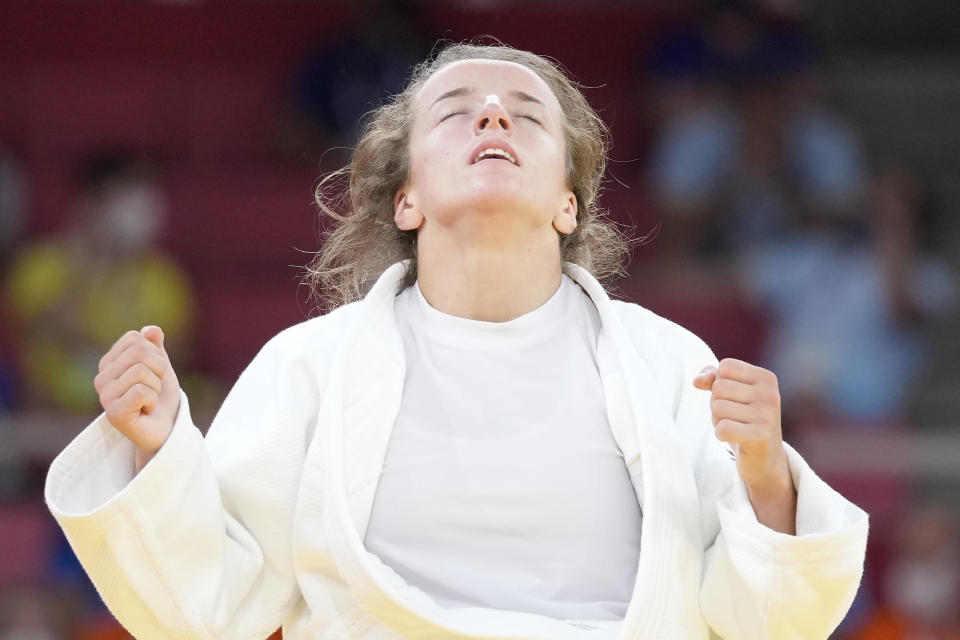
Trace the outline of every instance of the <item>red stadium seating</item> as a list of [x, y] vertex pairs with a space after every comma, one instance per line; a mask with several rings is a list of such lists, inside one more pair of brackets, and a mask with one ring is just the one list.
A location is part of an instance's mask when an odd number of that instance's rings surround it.
[[307, 253], [317, 249], [316, 232], [318, 219], [313, 197], [313, 184], [317, 176], [311, 173], [293, 173], [241, 170], [234, 172], [222, 170], [208, 173], [180, 172], [170, 180], [168, 192], [169, 227], [165, 235], [168, 248], [194, 272], [242, 272], [244, 268], [264, 269], [274, 273], [287, 272], [289, 265], [304, 265], [310, 257]]
[[112, 61], [107, 65], [100, 64], [86, 69], [73, 66], [38, 71], [33, 77], [27, 95], [27, 110], [25, 123], [26, 143], [32, 157], [44, 162], [52, 158], [75, 157], [93, 148], [116, 144], [142, 149], [166, 157], [179, 157], [183, 155], [187, 139], [185, 94], [188, 86], [183, 75], [174, 70], [144, 69]]
[[[0, 504], [0, 537], [3, 560], [0, 564], [0, 588], [16, 583], [35, 584], [44, 581], [49, 568], [53, 545], [54, 522], [42, 503], [16, 503]], [[16, 550], [15, 554], [9, 551]]]
[[[0, 32], [0, 141], [23, 153], [28, 169], [31, 209], [30, 232], [35, 234], [53, 231], [71, 215], [74, 169], [79, 158], [93, 150], [116, 144], [155, 156], [169, 176], [170, 223], [164, 241], [198, 282], [201, 310], [201, 349], [211, 369], [234, 375], [271, 332], [300, 319], [294, 265], [304, 265], [316, 247], [317, 214], [311, 196], [318, 171], [288, 170], [271, 160], [273, 128], [281, 108], [284, 87], [296, 62], [319, 38], [339, 32], [355, 10], [349, 3], [127, 3], [115, 0], [80, 3], [5, 2]], [[662, 19], [658, 9], [608, 6], [586, 14], [575, 7], [552, 7], [551, 29], [529, 28], [543, 23], [541, 7], [512, 6], [508, 21], [500, 7], [429, 5], [423, 11], [429, 27], [453, 40], [488, 33], [516, 46], [556, 56], [589, 88], [585, 92], [615, 131], [614, 158], [636, 157], [635, 61]], [[613, 185], [607, 201], [617, 219], [636, 222], [637, 198]], [[616, 176], [628, 179], [632, 166], [613, 166]]]
[[273, 69], [234, 67], [199, 69], [189, 79], [185, 118], [188, 135], [188, 150], [191, 161], [205, 166], [214, 165], [225, 159], [262, 159], [270, 153], [272, 142], [271, 136], [277, 108], [283, 96], [283, 74]]

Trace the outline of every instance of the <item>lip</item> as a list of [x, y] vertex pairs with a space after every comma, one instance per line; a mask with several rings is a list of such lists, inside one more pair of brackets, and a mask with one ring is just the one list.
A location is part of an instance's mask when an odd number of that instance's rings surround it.
[[521, 166], [520, 158], [513, 148], [503, 139], [490, 138], [482, 142], [474, 148], [469, 157], [469, 165], [475, 164], [474, 159], [483, 151], [490, 148], [499, 148], [505, 150], [514, 158], [516, 162], [514, 166]]

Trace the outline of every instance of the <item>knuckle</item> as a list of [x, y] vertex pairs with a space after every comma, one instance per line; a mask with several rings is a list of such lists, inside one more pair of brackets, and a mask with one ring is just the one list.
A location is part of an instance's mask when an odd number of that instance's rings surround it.
[[140, 406], [142, 400], [140, 386], [138, 385], [133, 385], [126, 390], [117, 402], [122, 403], [127, 410], [131, 410]]
[[729, 395], [732, 391], [732, 384], [730, 380], [724, 379], [719, 379], [715, 382], [713, 392], [722, 397]]
[[100, 386], [98, 390], [98, 395], [101, 401], [101, 403], [111, 401], [111, 397], [114, 401], [119, 394], [115, 394], [116, 388], [116, 381], [112, 380], [104, 380], [106, 379], [100, 381]]
[[119, 353], [135, 340], [136, 338], [133, 331], [128, 331], [119, 337], [113, 345], [110, 350]]
[[138, 341], [131, 349], [131, 353], [137, 361], [142, 361], [148, 354], [146, 347], [142, 341]]
[[744, 421], [754, 425], [762, 424], [769, 420], [769, 414], [768, 410], [752, 408], [745, 417]]
[[122, 410], [118, 403], [114, 403], [110, 403], [110, 407], [105, 407], [105, 413], [108, 420], [114, 427], [121, 428], [126, 428], [128, 421], [126, 417], [128, 414]]
[[758, 384], [765, 385], [769, 385], [775, 381], [775, 376], [771, 370], [761, 367], [756, 367], [758, 382]]
[[717, 422], [715, 430], [717, 437], [722, 439], [727, 438], [730, 436], [731, 429], [733, 425], [728, 419], [722, 419]]
[[776, 388], [768, 388], [762, 392], [762, 398], [765, 403], [776, 406], [779, 405], [780, 399], [780, 394]]
[[731, 407], [730, 401], [722, 398], [717, 397], [713, 397], [711, 401], [711, 408], [716, 412], [721, 414], [725, 414], [729, 412]]
[[136, 383], [131, 389], [133, 397], [139, 402], [143, 402], [149, 399], [151, 391], [148, 387], [141, 383]]
[[113, 345], [112, 349], [121, 348], [128, 344], [135, 339], [136, 331], [130, 330], [122, 334], [116, 341]]

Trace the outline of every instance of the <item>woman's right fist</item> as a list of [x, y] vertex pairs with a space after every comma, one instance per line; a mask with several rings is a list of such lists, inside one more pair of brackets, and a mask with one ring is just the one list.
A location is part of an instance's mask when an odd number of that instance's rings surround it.
[[117, 341], [99, 363], [99, 372], [93, 381], [102, 406], [111, 425], [132, 441], [137, 450], [136, 467], [138, 472], [162, 446], [171, 432], [179, 409], [180, 395], [179, 384], [163, 345], [163, 331], [152, 324], [139, 331], [129, 331]]

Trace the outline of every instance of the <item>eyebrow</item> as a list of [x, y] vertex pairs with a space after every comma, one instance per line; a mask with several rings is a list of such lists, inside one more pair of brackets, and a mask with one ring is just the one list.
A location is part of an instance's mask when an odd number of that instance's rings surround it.
[[[460, 87], [444, 93], [434, 100], [430, 108], [431, 108], [439, 102], [445, 99], [451, 98], [468, 96], [475, 92], [475, 89], [471, 87]], [[510, 90], [507, 95], [523, 102], [530, 102], [538, 104], [545, 108], [544, 103], [537, 98], [525, 92], [518, 90]]]

